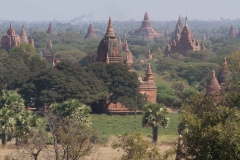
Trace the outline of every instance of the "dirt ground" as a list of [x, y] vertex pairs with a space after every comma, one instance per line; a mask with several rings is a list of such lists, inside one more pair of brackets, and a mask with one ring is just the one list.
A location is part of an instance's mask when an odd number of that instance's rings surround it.
[[[112, 149], [111, 146], [112, 142], [117, 139], [116, 138], [116, 137], [111, 137], [108, 143], [104, 146], [97, 146], [93, 148], [92, 153], [92, 154], [81, 159], [84, 160], [116, 160], [120, 158], [123, 153], [123, 151], [122, 150]], [[26, 154], [23, 149], [17, 149], [17, 147], [12, 143], [8, 143], [6, 147], [4, 147], [0, 146], [0, 160], [4, 160], [4, 157], [7, 156], [7, 155], [11, 157], [16, 158], [19, 160], [33, 160], [34, 158]], [[39, 160], [54, 160], [54, 154], [53, 152], [49, 150], [50, 151], [42, 151], [39, 156]], [[171, 144], [159, 144], [161, 143], [157, 144], [159, 149], [162, 153], [167, 150], [173, 148], [173, 145]], [[175, 156], [174, 156], [169, 159], [170, 160], [174, 160]]]

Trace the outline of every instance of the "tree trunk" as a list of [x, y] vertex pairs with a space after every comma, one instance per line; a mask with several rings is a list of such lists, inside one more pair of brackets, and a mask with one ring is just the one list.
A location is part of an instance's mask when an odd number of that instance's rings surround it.
[[153, 138], [153, 142], [156, 143], [158, 138], [158, 126], [153, 126], [152, 129]]
[[6, 136], [5, 132], [2, 132], [2, 145], [4, 145], [5, 147], [7, 139]]
[[38, 154], [34, 154], [33, 157], [34, 155], [34, 160], [37, 160], [38, 158]]

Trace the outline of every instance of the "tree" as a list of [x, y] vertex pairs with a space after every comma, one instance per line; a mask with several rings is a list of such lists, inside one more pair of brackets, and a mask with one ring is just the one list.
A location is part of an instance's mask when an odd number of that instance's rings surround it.
[[47, 132], [45, 132], [37, 130], [31, 130], [28, 135], [24, 134], [21, 139], [18, 143], [26, 152], [28, 154], [36, 160], [37, 160], [39, 155], [41, 152], [42, 151], [47, 148], [48, 137]]
[[167, 85], [163, 83], [159, 83], [158, 85], [157, 83], [157, 102], [160, 103], [161, 103], [167, 106], [172, 106], [175, 101], [177, 98], [174, 93], [175, 92], [174, 89], [173, 89]]
[[167, 112], [166, 108], [161, 104], [147, 104], [144, 108], [144, 114], [142, 120], [142, 126], [145, 127], [152, 127], [153, 142], [157, 142], [158, 134], [158, 127], [159, 125], [165, 128], [166, 129], [168, 128], [169, 118], [166, 118], [165, 116]]
[[68, 100], [62, 103], [55, 103], [50, 106], [50, 109], [53, 114], [58, 116], [59, 117], [66, 118], [66, 117], [74, 119], [80, 123], [80, 124], [85, 125], [89, 125], [90, 121], [89, 123], [90, 119], [89, 114], [91, 110], [91, 108], [82, 103], [75, 99], [71, 99], [73, 100]]
[[111, 63], [107, 65], [106, 65], [102, 63], [95, 63], [90, 65], [89, 65], [87, 69], [88, 72], [93, 72], [97, 78], [103, 82], [108, 89], [108, 98], [107, 96], [103, 99], [108, 102], [108, 106], [111, 103], [115, 103], [119, 102], [124, 105], [130, 109], [134, 109], [131, 107], [135, 106], [136, 96], [138, 97], [138, 106], [140, 109], [143, 104], [143, 99], [141, 95], [139, 94], [138, 89], [139, 83], [137, 74], [134, 72], [129, 72], [127, 67], [122, 64], [118, 63]]
[[11, 110], [5, 107], [4, 107], [0, 109], [0, 127], [2, 134], [1, 136], [2, 140], [2, 145], [6, 145], [7, 141], [7, 135], [11, 134], [12, 133], [13, 133], [15, 126], [15, 116], [14, 118], [15, 114], [14, 111]]
[[53, 68], [46, 69], [28, 79], [28, 80], [23, 86], [20, 91], [26, 101], [30, 102], [31, 97], [35, 98], [35, 106], [40, 107], [45, 105], [49, 105], [55, 102], [60, 103], [58, 102], [63, 102], [69, 99], [79, 99], [82, 103], [89, 104], [96, 102], [106, 97], [108, 93], [106, 88], [102, 82], [97, 79], [93, 74], [88, 74], [83, 67], [78, 64], [72, 64], [68, 62], [62, 62]]
[[122, 155], [120, 159], [123, 160], [162, 160], [163, 158], [159, 152], [159, 151], [156, 145], [150, 145], [148, 141], [144, 140], [140, 134], [129, 135], [127, 134], [123, 134], [118, 137], [119, 141], [120, 142], [115, 142], [112, 144], [112, 148], [114, 149], [119, 148], [123, 149], [124, 153], [124, 155]]
[[50, 107], [50, 111], [47, 115], [48, 123], [51, 135], [53, 140], [52, 142], [54, 149], [56, 160], [57, 160], [61, 157], [64, 159], [78, 159], [90, 153], [92, 146], [90, 139], [93, 134], [89, 127], [90, 123], [90, 119], [89, 115], [90, 109], [86, 105], [82, 104], [77, 100], [69, 100], [63, 103], [53, 104]]
[[181, 133], [182, 133], [183, 137], [184, 151], [185, 158], [190, 159], [194, 159], [198, 160], [207, 159], [211, 160], [220, 159], [229, 159], [231, 160], [236, 159], [240, 159], [240, 153], [239, 149], [240, 139], [240, 128], [239, 124], [240, 118], [240, 111], [235, 107], [230, 107], [222, 106], [213, 102], [213, 97], [205, 97], [202, 95], [196, 95], [190, 99], [183, 105], [182, 110], [182, 124], [185, 126]]
[[10, 134], [13, 134], [15, 130], [16, 118], [17, 115], [23, 112], [24, 108], [24, 102], [20, 95], [14, 90], [6, 91], [8, 90], [2, 90], [2, 94], [0, 100], [0, 129], [2, 133], [2, 144], [5, 145], [6, 145], [7, 140], [7, 136]]

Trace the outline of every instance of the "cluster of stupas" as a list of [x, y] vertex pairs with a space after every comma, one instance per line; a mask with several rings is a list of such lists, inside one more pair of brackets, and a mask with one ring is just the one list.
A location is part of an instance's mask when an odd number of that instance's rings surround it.
[[144, 16], [144, 21], [143, 19], [142, 24], [140, 28], [135, 29], [135, 31], [131, 34], [133, 35], [137, 35], [144, 36], [146, 38], [151, 39], [162, 37], [162, 35], [160, 32], [159, 34], [157, 30], [152, 28], [148, 13], [146, 12]]
[[171, 40], [170, 39], [165, 49], [164, 54], [167, 55], [171, 54], [176, 52], [181, 54], [184, 56], [186, 56], [188, 51], [192, 51], [205, 50], [205, 47], [203, 42], [201, 46], [199, 42], [199, 41], [195, 39], [188, 26], [187, 20], [187, 16], [186, 18], [184, 27], [182, 21], [181, 16], [179, 16], [179, 19], [176, 26], [175, 33]]
[[28, 43], [32, 45], [33, 47], [34, 45], [34, 41], [32, 37], [29, 38], [29, 40], [25, 31], [24, 26], [22, 28], [22, 32], [21, 30], [20, 36], [16, 34], [14, 29], [13, 28], [11, 23], [10, 22], [10, 26], [8, 30], [7, 29], [7, 34], [3, 35], [2, 38], [2, 43], [1, 48], [4, 49], [9, 50], [11, 47], [20, 45], [20, 43]]
[[221, 67], [220, 71], [216, 79], [215, 72], [214, 70], [213, 70], [211, 79], [208, 84], [206, 90], [206, 96], [212, 95], [214, 99], [214, 101], [218, 102], [220, 97], [221, 92], [225, 92], [224, 91], [226, 87], [226, 85], [227, 77], [230, 72], [228, 68], [227, 61], [225, 57]]

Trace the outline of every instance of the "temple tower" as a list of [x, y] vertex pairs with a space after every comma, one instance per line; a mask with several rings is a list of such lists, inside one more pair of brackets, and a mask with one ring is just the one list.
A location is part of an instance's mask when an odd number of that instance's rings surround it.
[[34, 38], [33, 40], [32, 35], [29, 39], [29, 44], [31, 44], [34, 48]]
[[[185, 25], [181, 33], [180, 39], [179, 36], [177, 39], [173, 39], [172, 43], [167, 45], [170, 45], [166, 47], [165, 51], [164, 52], [167, 56], [171, 51], [172, 53], [177, 52], [183, 55], [184, 56], [186, 56], [188, 51], [196, 51], [201, 49], [199, 42], [194, 39], [193, 35], [190, 30], [187, 23], [187, 16], [186, 19]], [[170, 52], [169, 51], [170, 48]], [[177, 34], [178, 36], [178, 33]]]
[[180, 40], [180, 36], [182, 31], [184, 27], [184, 24], [183, 24], [181, 15], [179, 15], [179, 18], [175, 28], [174, 34], [172, 38], [172, 42], [173, 40], [178, 41]]
[[219, 99], [220, 95], [221, 87], [218, 82], [215, 76], [215, 72], [213, 69], [212, 73], [212, 77], [210, 81], [207, 86], [206, 91], [206, 96], [212, 95], [214, 97], [214, 101], [217, 102]]
[[51, 21], [49, 24], [48, 30], [45, 32], [49, 34], [54, 34], [54, 30], [53, 29]]
[[147, 59], [151, 60], [152, 58], [152, 53], [150, 52], [150, 48], [146, 57]]
[[90, 21], [90, 23], [87, 33], [84, 38], [84, 39], [91, 38], [96, 38], [97, 37], [94, 30], [92, 23]]
[[130, 52], [129, 47], [126, 39], [125, 41], [123, 51], [127, 53], [128, 58], [128, 62], [131, 63], [133, 63], [133, 57], [131, 51]]
[[162, 37], [162, 34], [158, 33], [157, 30], [152, 28], [150, 19], [149, 18], [148, 12], [146, 12], [144, 16], [144, 18], [142, 22], [142, 24], [140, 28], [135, 30], [133, 33], [133, 35], [138, 35], [145, 36], [150, 39], [154, 39], [155, 37], [160, 38], [158, 37]]
[[15, 34], [15, 30], [13, 28], [11, 23], [10, 22], [10, 26], [8, 30], [7, 29], [7, 34], [2, 36], [2, 44], [1, 48], [3, 49], [7, 49], [7, 50], [12, 47], [14, 46], [18, 46], [19, 45], [21, 40], [20, 36]]
[[52, 44], [51, 40], [50, 39], [48, 43], [47, 42], [47, 47], [45, 48], [50, 49], [51, 49], [53, 45]]
[[237, 33], [233, 25], [231, 25], [228, 35], [234, 37], [238, 36], [237, 35]]
[[151, 103], [156, 103], [157, 89], [154, 79], [154, 78], [151, 67], [150, 62], [146, 71], [145, 76], [143, 80], [141, 78], [140, 81], [139, 92], [145, 96], [147, 100]]
[[227, 77], [228, 73], [230, 73], [229, 69], [228, 68], [226, 57], [225, 57], [223, 62], [219, 73], [217, 77], [217, 79], [222, 89], [225, 89], [226, 81], [227, 81]]
[[122, 63], [123, 62], [121, 54], [122, 54], [122, 50], [117, 38], [116, 38], [112, 25], [112, 21], [110, 16], [109, 18], [108, 27], [103, 39], [101, 40], [97, 50], [97, 55], [95, 61], [97, 62], [101, 62], [106, 63], [107, 55], [108, 53], [109, 63], [118, 62]]
[[29, 41], [27, 37], [27, 35], [25, 31], [24, 27], [23, 25], [22, 30], [20, 35], [21, 41], [21, 42], [28, 43], [29, 43]]

